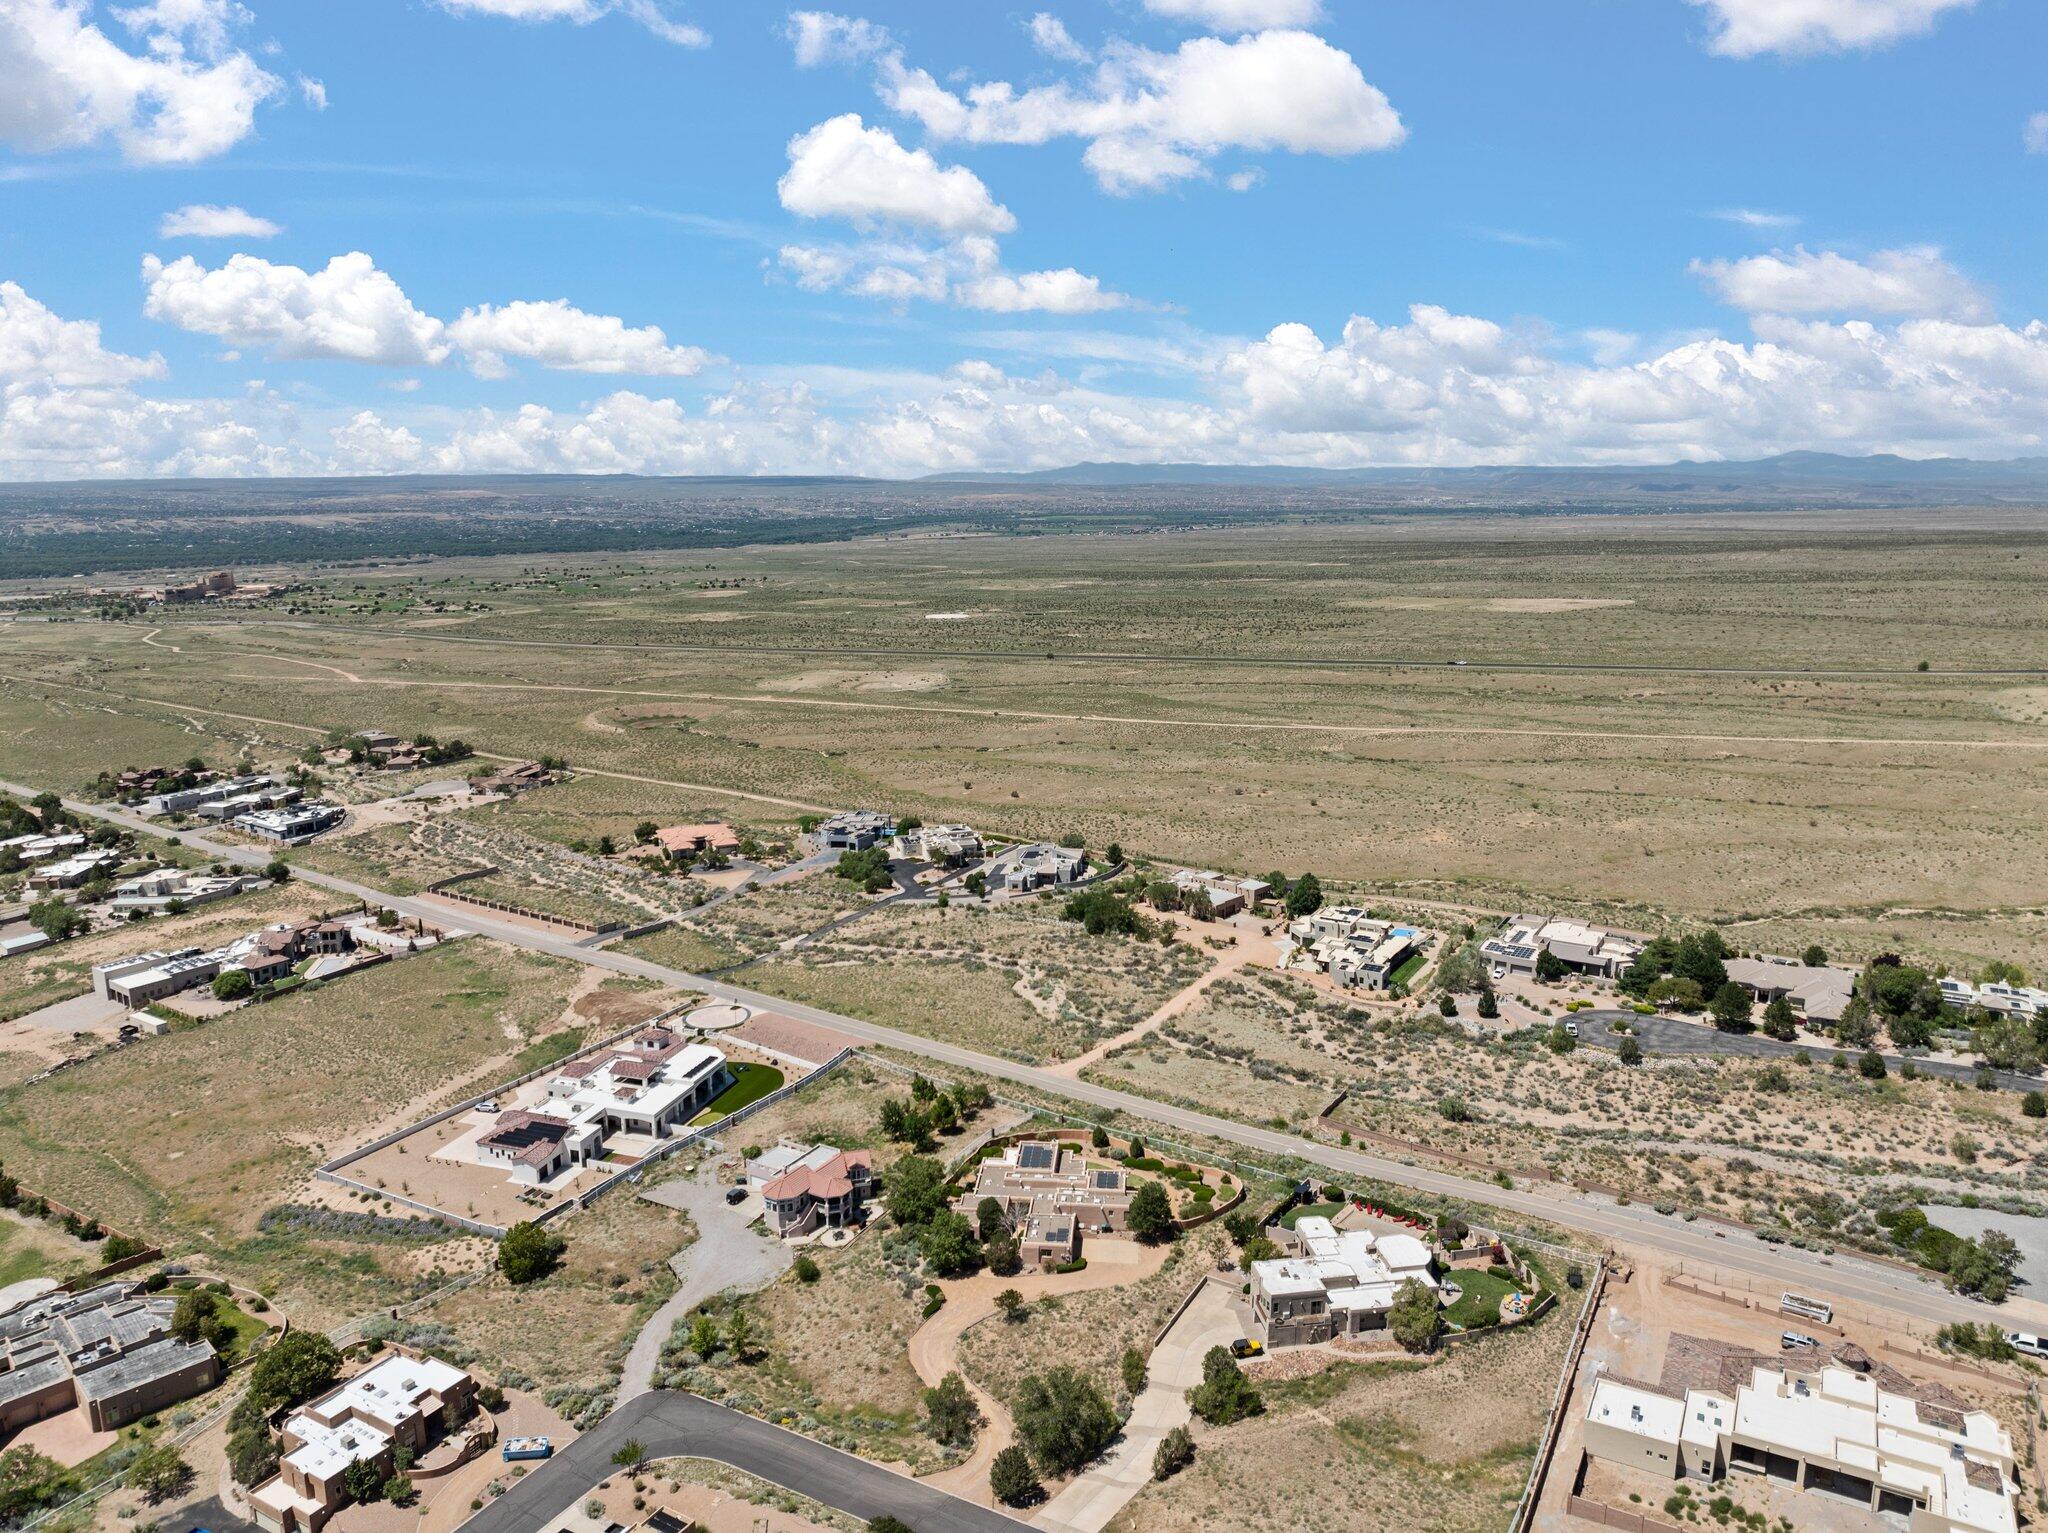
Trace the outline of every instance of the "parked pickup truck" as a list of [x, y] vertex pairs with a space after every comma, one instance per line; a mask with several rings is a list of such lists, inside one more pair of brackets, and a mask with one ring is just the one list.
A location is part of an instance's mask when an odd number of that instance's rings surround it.
[[504, 1461], [544, 1460], [552, 1456], [551, 1440], [545, 1436], [506, 1438], [501, 1445], [501, 1456]]

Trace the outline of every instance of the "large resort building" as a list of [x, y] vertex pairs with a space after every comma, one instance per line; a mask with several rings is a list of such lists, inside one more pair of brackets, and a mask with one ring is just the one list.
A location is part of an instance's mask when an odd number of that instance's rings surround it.
[[1411, 1280], [1436, 1290], [1430, 1248], [1415, 1236], [1356, 1230], [1339, 1231], [1327, 1217], [1303, 1216], [1292, 1231], [1297, 1250], [1281, 1257], [1252, 1263], [1250, 1271], [1252, 1307], [1269, 1346], [1318, 1343], [1384, 1328], [1401, 1287]]
[[477, 1140], [477, 1154], [484, 1163], [503, 1166], [514, 1181], [543, 1186], [564, 1171], [600, 1159], [611, 1134], [635, 1134], [660, 1141], [696, 1116], [732, 1081], [724, 1054], [710, 1046], [688, 1043], [666, 1028], [648, 1027], [614, 1049], [569, 1062], [547, 1080], [543, 1098], [529, 1108], [506, 1111]]
[[169, 1334], [176, 1298], [147, 1295], [138, 1283], [110, 1282], [76, 1294], [58, 1291], [33, 1300], [0, 1317], [0, 1434], [9, 1434], [31, 1423], [79, 1408], [94, 1432], [109, 1432], [216, 1385], [224, 1373], [214, 1349], [203, 1341], [185, 1342]]
[[1995, 1418], [1936, 1387], [1919, 1385], [1848, 1343], [1836, 1343], [1807, 1369], [1786, 1368], [1779, 1359], [1701, 1338], [1674, 1335], [1661, 1382], [1653, 1385], [1604, 1374], [1593, 1385], [1584, 1422], [1586, 1454], [1665, 1481], [1688, 1477], [1712, 1482], [1738, 1474], [1756, 1475], [1903, 1519], [1909, 1533], [2015, 1533], [2016, 1463], [2011, 1437]]

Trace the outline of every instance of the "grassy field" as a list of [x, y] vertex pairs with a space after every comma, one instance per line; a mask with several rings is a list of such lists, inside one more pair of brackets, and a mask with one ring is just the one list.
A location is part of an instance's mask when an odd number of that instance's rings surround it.
[[729, 1066], [734, 1082], [712, 1100], [698, 1116], [691, 1120], [693, 1126], [712, 1123], [779, 1089], [784, 1082], [784, 1072], [772, 1066], [735, 1060]]
[[[409, 1285], [413, 1257], [366, 1242], [335, 1244], [260, 1225], [264, 1211], [289, 1198], [317, 1161], [384, 1120], [424, 1110], [495, 1061], [505, 1061], [528, 1037], [554, 1031], [578, 975], [574, 966], [471, 941], [442, 948], [96, 1058], [40, 1083], [0, 1092], [0, 1160], [29, 1187], [173, 1249], [210, 1253], [229, 1275], [291, 1299], [299, 1316], [375, 1301]], [[106, 1131], [109, 1124], [133, 1121], [139, 1103], [149, 1103], [147, 1142]]]

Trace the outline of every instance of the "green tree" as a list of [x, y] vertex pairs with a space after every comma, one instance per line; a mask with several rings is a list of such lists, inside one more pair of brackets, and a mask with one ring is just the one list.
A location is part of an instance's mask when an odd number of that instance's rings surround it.
[[2038, 1119], [2048, 1118], [2048, 1096], [2036, 1089], [2028, 1091], [2022, 1098], [2021, 1107], [2023, 1115], [2029, 1118]]
[[1170, 1202], [1162, 1184], [1155, 1181], [1147, 1181], [1140, 1185], [1133, 1194], [1127, 1213], [1127, 1226], [1131, 1234], [1140, 1241], [1153, 1244], [1174, 1234], [1174, 1217]]
[[1021, 1255], [1019, 1243], [1015, 1236], [1005, 1229], [999, 1232], [983, 1243], [983, 1259], [991, 1272], [998, 1276], [1012, 1276], [1021, 1270]]
[[281, 858], [275, 858], [265, 866], [264, 873], [274, 884], [283, 884], [291, 879], [292, 873], [289, 864]]
[[1072, 1367], [1063, 1365], [1050, 1368], [1044, 1375], [1027, 1375], [1019, 1385], [1012, 1403], [1015, 1426], [1034, 1463], [1045, 1473], [1060, 1475], [1075, 1472], [1098, 1456], [1117, 1431], [1118, 1423], [1110, 1405], [1093, 1383]]
[[726, 1325], [726, 1343], [735, 1361], [743, 1365], [749, 1362], [754, 1334], [753, 1323], [745, 1310], [735, 1309], [728, 1318]]
[[1174, 1427], [1160, 1442], [1155, 1452], [1153, 1464], [1153, 1480], [1164, 1481], [1192, 1463], [1195, 1451], [1193, 1440], [1185, 1427]]
[[1711, 1004], [1711, 1010], [1715, 1027], [1725, 1033], [1747, 1033], [1753, 1031], [1752, 1013], [1753, 1007], [1752, 996], [1740, 985], [1728, 980], [1714, 992]]
[[1482, 983], [1476, 1008], [1478, 1017], [1485, 1020], [1497, 1019], [1500, 1015], [1496, 994], [1490, 982]]
[[1203, 1360], [1203, 1383], [1187, 1393], [1187, 1401], [1194, 1414], [1213, 1425], [1225, 1425], [1264, 1411], [1264, 1400], [1244, 1374], [1228, 1348], [1219, 1345], [1209, 1349]]
[[63, 900], [53, 897], [47, 897], [31, 904], [27, 912], [28, 922], [53, 942], [66, 940], [83, 931], [87, 923], [85, 917]]
[[395, 1473], [385, 1480], [383, 1487], [384, 1499], [394, 1505], [402, 1507], [411, 1505], [416, 1495], [414, 1483], [409, 1476], [402, 1473]]
[[1632, 1066], [1640, 1064], [1645, 1056], [1639, 1040], [1632, 1034], [1622, 1036], [1617, 1047], [1617, 1058], [1622, 1064]]
[[806, 1253], [798, 1255], [793, 1266], [793, 1270], [799, 1281], [807, 1285], [817, 1283], [821, 1274], [821, 1270], [816, 1260]]
[[566, 1239], [531, 1221], [520, 1221], [512, 1226], [498, 1244], [498, 1266], [513, 1286], [523, 1286], [540, 1280], [553, 1271], [566, 1249]]
[[1104, 1126], [1096, 1123], [1091, 1129], [1090, 1138], [1091, 1147], [1098, 1151], [1106, 1151], [1110, 1145], [1109, 1136]]
[[1043, 1495], [1042, 1485], [1025, 1450], [1017, 1446], [1009, 1446], [998, 1453], [990, 1465], [990, 1489], [996, 1499], [1006, 1505], [1021, 1506], [1034, 1502]]
[[979, 1238], [986, 1242], [998, 1233], [1007, 1230], [1007, 1221], [1002, 1204], [996, 1198], [985, 1196], [976, 1204], [976, 1227]]
[[1793, 1041], [1797, 1035], [1796, 1019], [1786, 994], [1779, 993], [1764, 1008], [1762, 1029], [1767, 1036], [1782, 1041]]
[[193, 1470], [175, 1448], [167, 1444], [158, 1444], [143, 1449], [130, 1464], [125, 1480], [127, 1487], [138, 1491], [147, 1503], [156, 1505], [180, 1493], [194, 1479]]
[[2016, 1017], [2003, 1015], [1986, 1018], [1972, 1029], [1971, 1046], [1984, 1062], [1995, 1069], [2020, 1070], [2032, 1068], [2039, 1060], [2030, 1026]]
[[226, 1001], [240, 999], [250, 994], [254, 988], [254, 981], [244, 968], [227, 969], [215, 976], [211, 985], [212, 994], [218, 999]]
[[1436, 1292], [1412, 1277], [1400, 1286], [1388, 1314], [1388, 1328], [1403, 1349], [1412, 1352], [1426, 1352], [1433, 1346], [1442, 1325]]
[[1866, 1079], [1875, 1081], [1885, 1079], [1888, 1074], [1887, 1065], [1882, 1055], [1873, 1048], [1865, 1050], [1858, 1060], [1858, 1072]]
[[385, 1479], [377, 1465], [371, 1460], [355, 1460], [342, 1471], [341, 1485], [345, 1498], [350, 1502], [368, 1504], [376, 1502], [381, 1495]]
[[638, 1439], [628, 1438], [611, 1456], [611, 1462], [616, 1466], [631, 1468], [643, 1462], [646, 1456], [643, 1444]]
[[341, 1358], [333, 1343], [317, 1331], [295, 1329], [285, 1333], [259, 1355], [250, 1373], [250, 1394], [267, 1411], [301, 1404], [331, 1387], [338, 1376]]
[[1093, 887], [1070, 896], [1061, 909], [1062, 920], [1080, 923], [1090, 936], [1112, 934], [1143, 936], [1146, 930], [1145, 922], [1128, 900], [1103, 887]]
[[1647, 998], [1652, 1004], [1672, 1009], [1689, 1011], [1701, 1009], [1705, 1003], [1705, 997], [1697, 982], [1689, 978], [1674, 975], [1659, 979], [1649, 987]]
[[654, 841], [659, 828], [652, 820], [644, 820], [636, 824], [633, 833], [635, 843], [644, 844]]
[[923, 1224], [919, 1238], [921, 1250], [930, 1271], [939, 1277], [950, 1277], [970, 1271], [981, 1257], [973, 1228], [964, 1216], [950, 1209], [941, 1209]]
[[1551, 983], [1564, 979], [1570, 971], [1563, 961], [1546, 947], [1538, 950], [1535, 966], [1535, 974], [1539, 980]]
[[60, 1504], [73, 1496], [79, 1488], [78, 1476], [52, 1459], [27, 1446], [14, 1446], [0, 1453], [0, 1524], [14, 1526], [37, 1511]]
[[720, 1331], [716, 1320], [709, 1313], [700, 1311], [692, 1320], [688, 1340], [689, 1350], [697, 1355], [701, 1360], [708, 1361], [716, 1352], [720, 1343]]
[[1014, 1288], [1009, 1288], [999, 1292], [995, 1297], [994, 1302], [1006, 1321], [1014, 1322], [1021, 1318], [1025, 1307], [1024, 1298], [1020, 1291]]
[[1834, 1039], [1845, 1048], [1863, 1048], [1874, 1042], [1877, 1031], [1869, 1003], [1859, 994], [1851, 999], [1833, 1029]]
[[1285, 911], [1290, 920], [1300, 919], [1315, 912], [1323, 903], [1324, 898], [1319, 881], [1314, 873], [1305, 873], [1288, 888], [1284, 903]]
[[1279, 1254], [1278, 1245], [1267, 1236], [1260, 1234], [1247, 1241], [1241, 1249], [1239, 1260], [1240, 1269], [1248, 1272], [1255, 1263], [1276, 1258]]
[[234, 1337], [234, 1328], [222, 1313], [219, 1297], [207, 1289], [194, 1289], [181, 1294], [174, 1307], [171, 1328], [172, 1334], [186, 1343], [204, 1342], [219, 1352], [227, 1349]]
[[1689, 936], [1680, 941], [1673, 953], [1670, 969], [1675, 976], [1692, 980], [1697, 985], [1703, 995], [1714, 995], [1728, 980], [1724, 962], [1727, 950], [1718, 933], [1710, 930]]
[[946, 1199], [946, 1180], [944, 1168], [938, 1161], [929, 1157], [912, 1155], [897, 1162], [888, 1175], [885, 1205], [890, 1218], [901, 1227], [921, 1227], [945, 1206]]
[[1145, 1355], [1135, 1346], [1126, 1346], [1120, 1360], [1121, 1376], [1125, 1392], [1134, 1398], [1144, 1389], [1147, 1376], [1147, 1363]]
[[950, 1445], [964, 1445], [972, 1439], [983, 1418], [960, 1374], [955, 1371], [946, 1374], [936, 1386], [925, 1389], [922, 1393], [927, 1430], [936, 1441]]
[[1807, 945], [1802, 955], [1802, 962], [1809, 967], [1822, 967], [1826, 962], [1828, 957], [1825, 950], [1819, 943]]
[[252, 1488], [277, 1472], [279, 1457], [278, 1444], [259, 1415], [255, 1421], [236, 1426], [230, 1433], [227, 1443], [227, 1458], [236, 1483]]

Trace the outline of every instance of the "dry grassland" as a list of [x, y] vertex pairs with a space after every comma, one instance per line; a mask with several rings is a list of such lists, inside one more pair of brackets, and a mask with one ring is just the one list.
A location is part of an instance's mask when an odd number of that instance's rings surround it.
[[1403, 1361], [1345, 1364], [1303, 1380], [1263, 1385], [1267, 1414], [1222, 1429], [1196, 1427], [1196, 1462], [1170, 1483], [1147, 1485], [1110, 1525], [1111, 1533], [1260, 1533], [1280, 1527], [1314, 1533], [1492, 1530], [1506, 1525], [1523, 1486], [1570, 1338], [1571, 1318], [1561, 1311], [1542, 1322], [1457, 1346], [1427, 1366]]
[[[578, 975], [575, 966], [467, 940], [89, 1060], [48, 1080], [0, 1093], [0, 1159], [30, 1187], [175, 1249], [208, 1252], [231, 1274], [280, 1295], [297, 1316], [335, 1318], [366, 1302], [383, 1302], [417, 1270], [405, 1252], [358, 1241], [318, 1241], [258, 1229], [263, 1212], [294, 1196], [318, 1160], [387, 1120], [394, 1124], [433, 1106], [535, 1037], [557, 1027]], [[147, 1127], [143, 1134], [108, 1133], [116, 1123]]]

